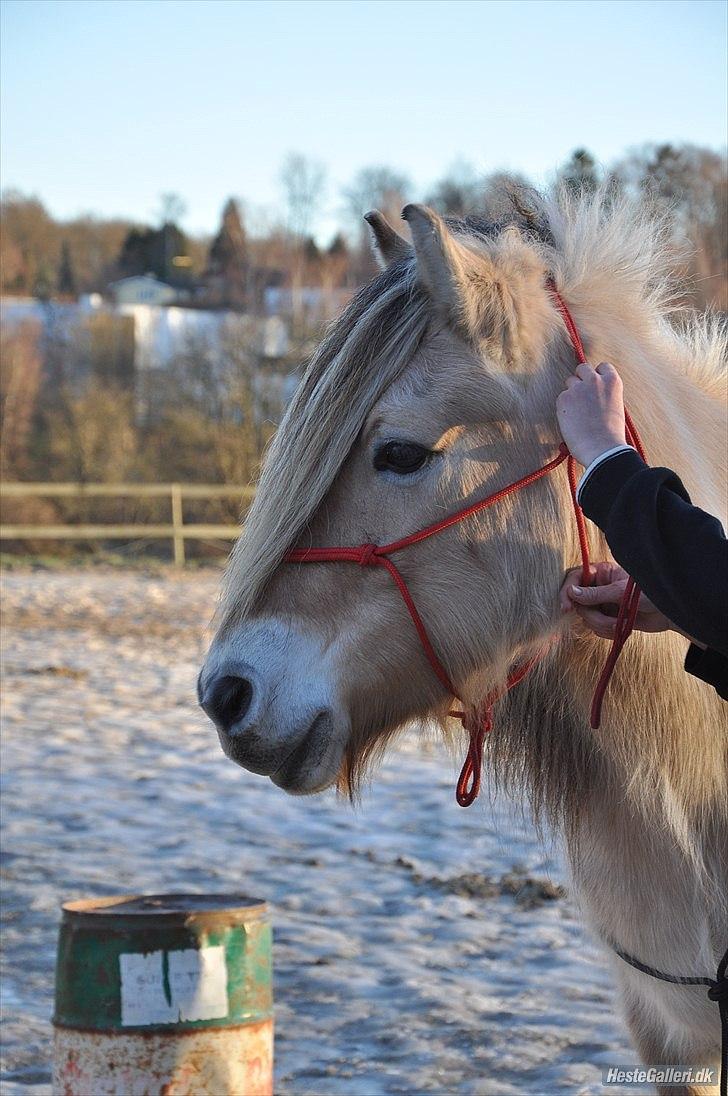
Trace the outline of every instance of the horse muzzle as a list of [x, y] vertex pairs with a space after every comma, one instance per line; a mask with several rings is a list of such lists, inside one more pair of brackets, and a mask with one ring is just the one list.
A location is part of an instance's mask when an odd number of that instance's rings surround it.
[[291, 794], [308, 794], [324, 789], [336, 780], [348, 733], [348, 722], [337, 709], [319, 651], [312, 652], [305, 637], [282, 633], [271, 621], [269, 626], [242, 627], [212, 647], [198, 680], [198, 701], [215, 726], [224, 754], [236, 763], [254, 773], [270, 777], [275, 784]]

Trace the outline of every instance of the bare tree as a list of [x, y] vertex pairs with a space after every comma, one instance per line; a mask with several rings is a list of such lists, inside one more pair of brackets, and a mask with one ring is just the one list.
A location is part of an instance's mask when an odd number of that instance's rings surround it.
[[346, 210], [349, 215], [357, 246], [352, 252], [352, 270], [355, 282], [367, 281], [377, 269], [372, 255], [369, 230], [362, 216], [371, 209], [379, 209], [392, 224], [401, 224], [401, 213], [403, 206], [407, 204], [412, 187], [409, 177], [386, 166], [371, 166], [360, 169], [349, 186], [342, 191]]
[[375, 208], [380, 210], [390, 221], [397, 222], [400, 218], [402, 208], [406, 204], [412, 188], [410, 179], [404, 174], [385, 166], [369, 166], [361, 169], [343, 192], [346, 208], [354, 223], [358, 237], [366, 233], [366, 229], [362, 229], [362, 220], [364, 213]]
[[619, 185], [632, 192], [644, 194], [650, 201], [671, 211], [676, 232], [676, 247], [687, 240], [692, 251], [685, 272], [693, 281], [692, 303], [700, 307], [711, 307], [728, 310], [728, 165], [725, 154], [687, 144], [679, 145], [664, 144], [646, 146], [633, 152], [613, 166], [613, 175]]
[[471, 164], [461, 160], [452, 165], [445, 174], [436, 182], [425, 201], [442, 215], [462, 218], [470, 214], [482, 212], [485, 181], [476, 171]]
[[14, 329], [0, 331], [0, 348], [3, 364], [0, 374], [0, 464], [3, 477], [15, 478], [26, 474], [29, 460], [28, 445], [41, 377], [40, 332], [37, 324], [27, 322]]
[[306, 235], [310, 233], [314, 218], [322, 202], [326, 184], [326, 172], [323, 164], [298, 152], [291, 152], [286, 158], [280, 173], [280, 178], [285, 198], [288, 229], [295, 241], [300, 243]]
[[160, 224], [163, 226], [167, 224], [176, 224], [183, 219], [187, 211], [187, 206], [184, 200], [176, 192], [166, 192], [161, 194], [159, 198], [158, 217]]
[[67, 478], [83, 482], [118, 482], [128, 478], [136, 462], [137, 445], [132, 394], [94, 379], [83, 391], [77, 393], [67, 390], [60, 397], [58, 406], [47, 413], [48, 427], [48, 455], [57, 477], [62, 472]]
[[325, 170], [322, 164], [295, 152], [288, 155], [282, 168], [280, 177], [285, 196], [288, 230], [292, 244], [291, 275], [292, 307], [294, 324], [300, 326], [303, 316], [303, 284], [305, 264], [305, 242], [311, 228], [315, 214], [322, 200], [325, 186]]
[[16, 191], [5, 191], [0, 205], [2, 276], [3, 288], [12, 292], [33, 293], [40, 284], [52, 282], [52, 270], [56, 267], [60, 253], [60, 236], [59, 227], [38, 198], [26, 196]]

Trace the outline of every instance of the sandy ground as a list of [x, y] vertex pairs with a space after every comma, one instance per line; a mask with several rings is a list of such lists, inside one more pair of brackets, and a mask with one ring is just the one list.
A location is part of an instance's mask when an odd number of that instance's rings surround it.
[[133, 891], [244, 891], [270, 901], [275, 931], [276, 1093], [354, 1096], [407, 1093], [600, 1093], [602, 1067], [636, 1060], [614, 1011], [608, 962], [585, 933], [569, 897], [544, 898], [539, 882], [520, 889], [521, 878], [567, 882], [559, 847], [545, 847], [512, 804], [484, 799], [465, 812], [453, 802], [454, 766], [439, 749], [410, 736], [392, 752], [357, 811], [331, 794], [311, 799], [288, 798], [267, 780], [240, 770], [222, 756], [214, 731], [195, 706], [194, 683], [216, 594], [216, 573], [157, 574], [111, 571], [11, 572], [4, 579], [3, 1010], [3, 1094], [49, 1093], [55, 940], [61, 899]]

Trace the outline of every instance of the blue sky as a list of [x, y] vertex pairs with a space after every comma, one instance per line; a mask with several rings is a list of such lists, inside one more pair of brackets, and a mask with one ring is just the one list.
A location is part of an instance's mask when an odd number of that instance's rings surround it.
[[39, 194], [55, 215], [66, 217], [85, 211], [149, 220], [154, 216], [160, 192], [177, 191], [189, 206], [183, 225], [190, 231], [212, 230], [227, 195], [242, 195], [254, 210], [274, 209], [282, 201], [278, 176], [285, 153], [295, 149], [323, 161], [328, 168], [329, 190], [316, 227], [323, 236], [334, 230], [341, 211], [340, 189], [362, 165], [386, 163], [409, 174], [419, 195], [456, 160], [465, 158], [481, 173], [504, 167], [520, 170], [542, 182], [573, 148], [586, 145], [604, 162], [645, 141], [688, 141], [720, 148], [726, 144], [726, 6], [720, 0], [255, 0], [4, 0], [2, 7], [2, 184]]

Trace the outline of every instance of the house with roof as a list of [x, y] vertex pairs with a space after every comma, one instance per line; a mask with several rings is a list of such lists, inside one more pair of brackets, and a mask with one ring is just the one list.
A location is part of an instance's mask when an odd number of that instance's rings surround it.
[[153, 274], [127, 276], [108, 285], [108, 293], [116, 306], [129, 305], [149, 305], [153, 306], [168, 305], [175, 301], [179, 301], [180, 291], [160, 280]]

